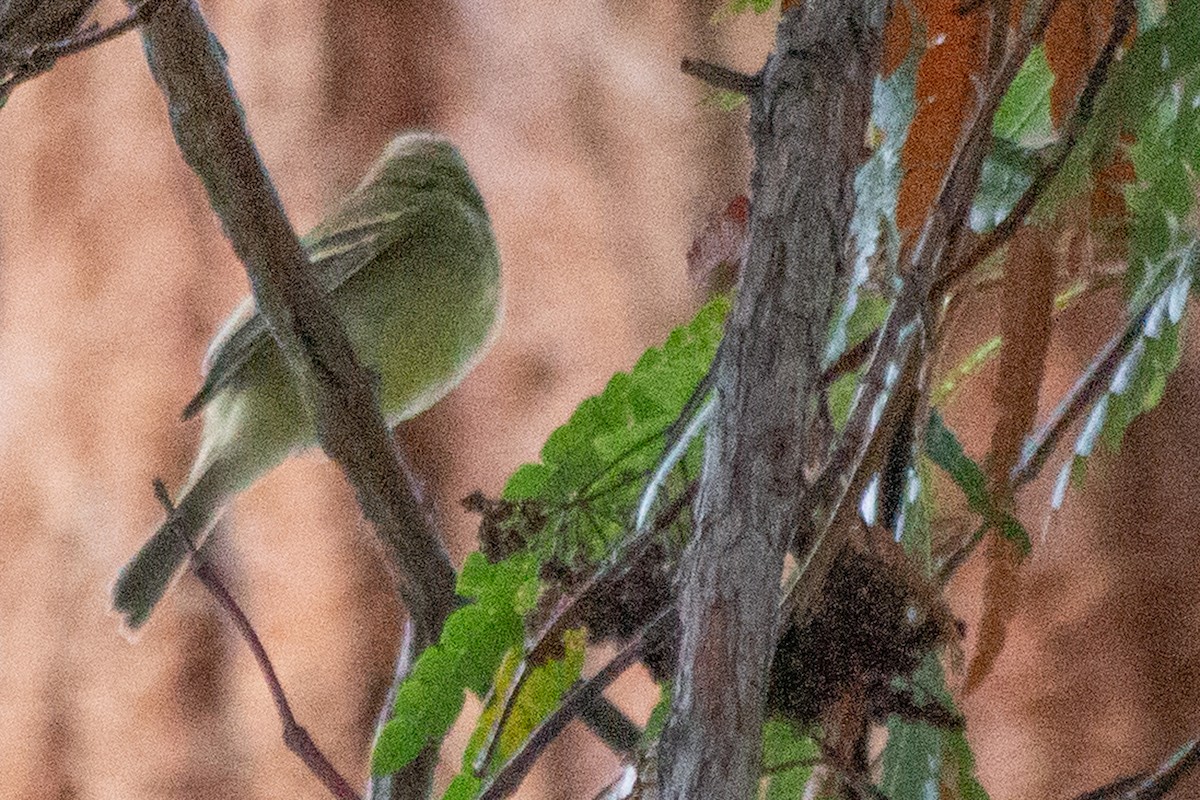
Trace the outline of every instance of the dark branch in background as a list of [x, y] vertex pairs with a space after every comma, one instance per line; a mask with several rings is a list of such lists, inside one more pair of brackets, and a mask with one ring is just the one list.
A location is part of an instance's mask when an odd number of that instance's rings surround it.
[[[91, 25], [67, 37], [51, 41], [23, 44], [14, 47], [10, 40], [14, 27], [19, 28], [22, 20], [3, 19], [3, 31], [0, 35], [0, 75], [5, 76], [0, 83], [0, 106], [4, 103], [15, 86], [36, 77], [52, 68], [60, 58], [82, 52], [112, 39], [137, 27], [150, 19], [160, 5], [168, 0], [145, 0], [133, 7], [126, 17], [106, 27]], [[85, 13], [72, 20], [75, 26], [81, 23]], [[92, 3], [86, 2], [83, 10], [89, 10]]]
[[1077, 796], [1074, 800], [1158, 800], [1171, 791], [1180, 780], [1200, 762], [1200, 739], [1194, 739], [1188, 742], [1157, 768], [1120, 779], [1102, 787]]
[[657, 626], [668, 623], [672, 608], [667, 607], [643, 626], [612, 660], [593, 677], [577, 684], [562, 700], [554, 711], [536, 728], [517, 752], [495, 775], [485, 786], [479, 796], [479, 800], [501, 800], [516, 791], [541, 753], [563, 730], [569, 722], [585, 708], [594, 704], [605, 688], [641, 657], [643, 642]]
[[[910, 265], [907, 277], [877, 337], [875, 349], [861, 381], [858, 395], [840, 438], [810, 493], [811, 514], [817, 529], [804, 557], [817, 565], [828, 563], [832, 558], [818, 548], [840, 549], [841, 540], [825, 541], [840, 508], [853, 500], [852, 486], [864, 484], [863, 466], [876, 460], [868, 451], [882, 451], [891, 443], [878, 432], [889, 430], [903, 413], [903, 403], [897, 402], [896, 386], [909, 386], [922, 360], [914, 358], [918, 342], [924, 344], [931, 303], [941, 296], [933, 291], [941, 282], [940, 276], [954, 271], [954, 255], [961, 241], [978, 183], [996, 109], [1059, 1], [1048, 0], [1034, 32], [1012, 43], [997, 69], [980, 104], [966, 126], [950, 162], [945, 179], [911, 251], [901, 256]], [[799, 598], [811, 595], [813, 588], [803, 585], [810, 580], [801, 574], [784, 606], [800, 613], [804, 611]]]
[[693, 62], [685, 68], [721, 88], [750, 93], [750, 139], [754, 150], [748, 252], [714, 376], [716, 410], [708, 429], [694, 531], [681, 560], [678, 575], [681, 640], [670, 714], [660, 742], [660, 796], [666, 799], [698, 797], [733, 798], [753, 796], [761, 769], [761, 737], [768, 672], [775, 648], [780, 578], [785, 554], [804, 518], [804, 471], [829, 318], [837, 285], [847, 273], [848, 231], [854, 208], [853, 179], [862, 157], [887, 5], [883, 0], [794, 3], [779, 23], [776, 44], [757, 80]]
[[1124, 40], [1136, 16], [1136, 8], [1132, 0], [1118, 0], [1110, 35], [1090, 72], [1054, 158], [1042, 167], [1004, 220], [991, 231], [975, 240], [968, 251], [934, 284], [933, 291], [936, 296], [950, 290], [956, 282], [966, 275], [1012, 236], [1061, 170], [1095, 111], [1095, 100], [1108, 75], [1120, 43]]
[[[224, 62], [224, 55], [193, 1], [163, 6], [143, 28], [149, 67], [165, 97], [174, 135], [185, 160], [201, 179], [237, 255], [245, 264], [258, 308], [266, 318], [290, 366], [302, 396], [312, 405], [321, 446], [342, 467], [356, 491], [358, 502], [385, 547], [403, 600], [416, 626], [415, 647], [421, 648], [436, 640], [445, 619], [455, 607], [455, 573], [440, 540], [421, 507], [417, 492], [398, 458], [377, 405], [373, 379], [359, 363], [341, 326], [309, 275], [307, 259], [279, 203], [275, 190], [249, 137]], [[432, 775], [432, 758], [421, 758], [424, 774], [410, 774], [395, 782], [396, 790], [413, 797], [425, 797]]]
[[[192, 570], [205, 588], [227, 613], [254, 656], [274, 701], [283, 727], [283, 739], [288, 749], [299, 757], [308, 768], [338, 800], [360, 800], [359, 796], [345, 779], [336, 770], [303, 727], [299, 725], [291, 709], [289, 701], [263, 645], [252, 624], [214, 569], [195, 549], [191, 541], [186, 541], [192, 552]], [[156, 479], [154, 483], [155, 495], [170, 517], [175, 509], [164, 484]]]
[[718, 65], [703, 60], [684, 58], [681, 62], [680, 68], [683, 73], [697, 78], [715, 88], [721, 90], [749, 96], [754, 94], [760, 90], [762, 85], [761, 75], [749, 75]]

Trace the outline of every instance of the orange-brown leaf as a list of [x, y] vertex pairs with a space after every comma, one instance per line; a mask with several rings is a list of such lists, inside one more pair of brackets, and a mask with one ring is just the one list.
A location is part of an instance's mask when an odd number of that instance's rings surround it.
[[[993, 499], [998, 508], [1011, 509], [1013, 497], [1008, 477], [1020, 455], [1024, 440], [1036, 420], [1037, 405], [1051, 336], [1055, 281], [1055, 238], [1048, 232], [1028, 225], [1018, 231], [1010, 245], [1004, 278], [1001, 314], [1003, 343], [994, 398], [998, 409], [998, 419], [993, 433], [987, 471]], [[991, 530], [986, 551], [988, 566], [983, 588], [983, 611], [975, 650], [969, 664], [964, 692], [969, 693], [988, 676], [1003, 646], [1008, 625], [1015, 614], [1020, 590], [1019, 551], [1015, 543], [1005, 538], [999, 530]]]
[[884, 30], [883, 43], [882, 71], [885, 76], [890, 75], [906, 58], [912, 46], [913, 34], [912, 19], [903, 3], [893, 3], [890, 12], [890, 16]]
[[1061, 126], [1074, 107], [1078, 95], [1085, 83], [1088, 72], [1099, 54], [1112, 26], [1115, 6], [1108, 0], [1061, 0], [1045, 33], [1045, 46], [1047, 61], [1055, 77], [1051, 90], [1051, 119], [1056, 128]]
[[938, 192], [964, 123], [978, 103], [976, 82], [982, 78], [986, 55], [987, 13], [962, 14], [959, 10], [961, 0], [917, 0], [916, 5], [925, 23], [928, 38], [926, 51], [918, 66], [916, 84], [916, 111], [902, 154], [905, 176], [900, 187], [896, 221], [903, 235], [919, 229]]

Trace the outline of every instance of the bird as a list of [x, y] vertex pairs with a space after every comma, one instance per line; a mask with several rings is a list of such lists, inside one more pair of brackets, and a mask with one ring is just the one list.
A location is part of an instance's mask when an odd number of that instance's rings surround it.
[[[301, 240], [311, 276], [337, 316], [360, 362], [376, 375], [379, 406], [389, 428], [426, 410], [461, 382], [495, 341], [503, 315], [503, 291], [499, 255], [485, 204], [460, 153], [446, 137], [428, 132], [405, 132], [393, 138], [354, 189]], [[229, 500], [296, 451], [316, 443], [316, 424], [263, 317], [248, 296], [216, 334], [202, 363], [202, 385], [183, 411], [184, 420], [203, 414], [202, 434], [192, 467], [163, 524], [118, 573], [111, 591], [112, 606], [130, 632], [141, 628], [196, 548], [202, 545]]]

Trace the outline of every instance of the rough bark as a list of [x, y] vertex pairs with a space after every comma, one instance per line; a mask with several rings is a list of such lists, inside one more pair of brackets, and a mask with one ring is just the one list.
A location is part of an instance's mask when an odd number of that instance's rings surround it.
[[811, 391], [820, 366], [835, 289], [847, 257], [848, 225], [854, 208], [853, 175], [861, 160], [886, 6], [883, 0], [812, 2], [786, 10], [778, 28], [776, 46], [761, 73], [761, 87], [751, 98], [750, 138], [756, 155], [751, 188], [750, 250], [738, 297], [728, 323], [724, 354], [716, 369], [717, 414], [708, 434], [696, 533], [681, 564], [679, 607], [683, 633], [671, 715], [662, 739], [661, 784], [663, 797], [745, 798], [752, 796], [759, 773], [764, 698], [773, 647], [783, 558], [803, 515], [807, 433], [815, 408]]

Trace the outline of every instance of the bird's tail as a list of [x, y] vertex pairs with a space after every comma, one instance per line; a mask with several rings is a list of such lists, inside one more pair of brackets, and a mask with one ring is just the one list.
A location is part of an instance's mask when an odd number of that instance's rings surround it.
[[193, 551], [201, 546], [214, 524], [226, 496], [220, 461], [211, 464], [185, 489], [174, 510], [154, 534], [122, 569], [111, 592], [113, 609], [124, 617], [124, 622], [131, 631], [143, 625]]

